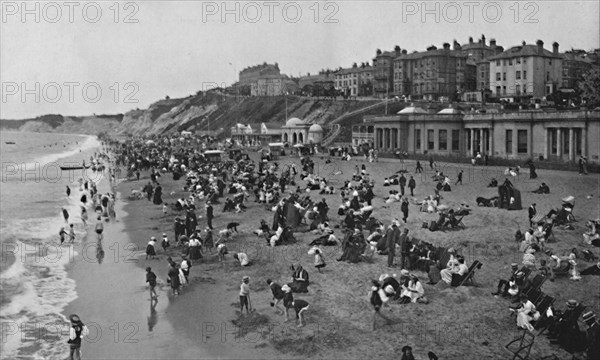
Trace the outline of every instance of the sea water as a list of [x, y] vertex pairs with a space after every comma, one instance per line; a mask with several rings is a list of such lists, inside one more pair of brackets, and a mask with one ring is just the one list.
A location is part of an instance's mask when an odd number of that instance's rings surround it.
[[[67, 276], [67, 269], [77, 254], [75, 245], [69, 244], [69, 236], [62, 245], [58, 234], [63, 226], [68, 233], [70, 224], [74, 224], [76, 243], [81, 243], [88, 229], [82, 222], [80, 197], [86, 190], [80, 189], [79, 178], [99, 182], [102, 175], [91, 170], [79, 170], [61, 171], [60, 166], [81, 165], [84, 161], [88, 164], [96, 151], [100, 151], [100, 142], [96, 137], [80, 135], [12, 132], [0, 132], [0, 158], [2, 166], [0, 172], [0, 323], [1, 348], [0, 359], [41, 359], [64, 358], [69, 326], [67, 319], [61, 314], [66, 305], [77, 297], [75, 282]], [[68, 224], [63, 217], [62, 208], [66, 208], [70, 215]], [[93, 222], [93, 210], [88, 208], [89, 220]], [[66, 186], [70, 186], [71, 194], [67, 197]], [[91, 201], [88, 193], [88, 206]]]

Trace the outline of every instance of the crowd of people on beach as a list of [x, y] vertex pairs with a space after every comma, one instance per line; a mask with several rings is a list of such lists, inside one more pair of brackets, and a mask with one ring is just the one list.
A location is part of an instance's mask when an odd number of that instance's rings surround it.
[[[219, 146], [226, 151], [226, 146], [206, 138], [179, 142], [168, 139], [148, 143], [141, 137], [125, 142], [111, 141], [116, 167], [127, 168], [127, 180], [141, 182], [141, 173], [149, 174], [150, 180], [130, 194], [130, 199], [145, 199], [153, 205], [159, 206], [165, 216], [173, 215], [173, 243], [164, 232], [160, 242], [152, 235], [146, 247], [146, 260], [150, 261], [164, 255], [169, 263], [166, 278], [173, 296], [179, 296], [189, 284], [191, 267], [206, 261], [209, 256], [222, 264], [227, 261], [230, 249], [235, 247], [239, 223], [228, 220], [228, 214], [259, 210], [272, 216], [272, 222], [261, 220], [253, 234], [265, 239], [265, 246], [274, 247], [298, 243], [294, 233], [309, 233], [317, 236], [309, 245], [308, 255], [313, 256], [316, 272], [323, 272], [327, 265], [325, 246], [339, 246], [338, 262], [355, 263], [372, 260], [376, 256], [384, 257], [390, 270], [369, 283], [370, 302], [374, 310], [373, 329], [377, 328], [377, 318], [383, 318], [388, 324], [393, 322], [382, 310], [394, 304], [427, 304], [435, 300], [425, 295], [427, 290], [417, 272], [426, 273], [427, 285], [457, 287], [474, 283], [474, 275], [483, 264], [476, 260], [469, 265], [458, 249], [439, 246], [410, 237], [407, 225], [411, 210], [437, 214], [439, 219], [422, 225], [431, 231], [459, 231], [464, 228], [462, 219], [474, 210], [464, 203], [454, 209], [444, 202], [441, 192], [453, 191], [451, 186], [463, 185], [463, 171], [458, 169], [455, 181], [438, 169], [431, 157], [432, 194], [422, 195], [422, 200], [415, 198], [416, 182], [413, 175], [424, 172], [419, 160], [412, 175], [405, 168], [386, 177], [382, 185], [391, 189], [382, 206], [374, 205], [375, 182], [370, 176], [365, 164], [357, 165], [353, 174], [341, 186], [315, 173], [313, 159], [302, 155], [299, 169], [294, 166], [282, 166], [267, 153], [259, 163], [248, 159], [233, 161], [211, 161], [199, 150]], [[572, 219], [573, 200], [569, 200], [540, 220], [534, 203], [528, 211], [530, 230], [516, 236], [523, 254], [522, 266], [512, 266], [510, 277], [501, 280], [494, 295], [510, 298], [513, 302], [510, 309], [517, 313], [517, 325], [527, 331], [546, 323], [561, 346], [566, 346], [565, 330], [570, 340], [576, 333], [573, 326], [563, 329], [564, 314], [544, 317], [542, 322], [536, 313], [541, 309], [540, 284], [535, 277], [540, 274], [552, 281], [567, 269], [574, 281], [585, 275], [598, 275], [600, 263], [580, 272], [576, 262], [594, 253], [576, 250], [564, 257], [554, 254], [547, 244], [554, 226], [568, 226]], [[299, 263], [290, 266], [290, 282], [281, 284], [266, 278], [275, 312], [289, 318], [289, 310], [294, 309], [297, 325], [303, 327], [311, 305], [300, 296], [309, 293], [309, 272]], [[171, 175], [174, 181], [183, 180], [185, 195], [166, 205], [160, 179]], [[241, 280], [239, 295], [240, 316], [251, 316], [256, 309], [252, 306], [250, 276], [244, 275]], [[315, 202], [310, 196], [315, 194], [339, 194], [338, 223], [329, 212], [330, 206], [325, 198]], [[151, 301], [158, 301], [159, 278], [148, 265], [146, 275]], [[110, 203], [114, 203], [114, 195], [100, 195], [90, 192], [91, 199], [101, 205], [100, 214], [110, 214]], [[252, 266], [254, 261], [241, 251], [233, 251], [232, 259], [242, 268]], [[399, 201], [401, 215], [387, 223], [382, 219], [389, 216], [384, 209]], [[597, 223], [593, 221], [584, 235], [589, 243], [599, 240]], [[357, 156], [356, 150], [344, 149], [332, 154], [348, 161]], [[592, 315], [586, 312], [584, 321], [597, 333], [598, 323]], [[597, 354], [599, 343], [589, 340], [585, 344], [589, 353]], [[377, 162], [377, 153], [370, 150], [363, 152], [366, 161]], [[538, 261], [536, 254], [541, 252], [549, 257]], [[479, 154], [474, 164], [484, 162]], [[217, 215], [220, 221], [217, 226], [212, 221]]]

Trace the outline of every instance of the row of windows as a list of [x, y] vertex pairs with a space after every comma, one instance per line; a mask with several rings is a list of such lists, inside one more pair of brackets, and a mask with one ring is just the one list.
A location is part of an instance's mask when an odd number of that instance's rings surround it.
[[[443, 151], [448, 150], [448, 131], [444, 129], [440, 129], [438, 132], [438, 150]], [[451, 151], [460, 151], [460, 130], [452, 130], [451, 135]], [[435, 146], [435, 130], [429, 129], [427, 132], [427, 150], [434, 150]], [[416, 141], [415, 146], [417, 150], [421, 150], [422, 146], [421, 141], [421, 129], [415, 129], [415, 139]]]
[[[563, 129], [561, 133], [560, 140], [558, 134], [558, 128], [549, 129], [550, 141], [550, 150], [552, 155], [558, 155], [558, 147], [559, 141], [562, 146], [561, 155], [565, 155], [569, 154], [571, 145], [570, 141], [571, 141], [570, 135], [568, 129]], [[573, 143], [574, 151], [576, 155], [582, 155], [582, 129], [573, 129]]]
[[[517, 130], [517, 146], [516, 151], [520, 154], [524, 154], [528, 153], [528, 130], [525, 129], [521, 130]], [[448, 150], [448, 130], [440, 129], [438, 132], [438, 150], [443, 151]], [[460, 151], [460, 130], [454, 128], [451, 132], [451, 138], [450, 149], [453, 151]], [[513, 154], [513, 129], [508, 129], [505, 134], [505, 150], [506, 154]], [[426, 144], [427, 150], [435, 150], [435, 130], [429, 128], [427, 132]], [[422, 150], [421, 135], [421, 129], [414, 129], [415, 143], [416, 150]], [[555, 130], [551, 134], [552, 153], [556, 155], [556, 151], [557, 136]], [[569, 148], [569, 136], [563, 136], [563, 149]], [[576, 133], [574, 137], [575, 141], [580, 143], [581, 134]], [[471, 129], [465, 130], [469, 142]], [[579, 144], [575, 148], [581, 148]]]
[[[496, 66], [501, 66], [502, 64], [505, 66], [512, 66], [513, 64], [513, 59], [505, 59], [503, 60], [496, 60]], [[515, 58], [515, 64], [522, 64], [520, 63], [526, 64], [527, 58], [522, 58], [518, 57], [520, 58]]]
[[[526, 95], [527, 93], [527, 87], [526, 85], [520, 86], [522, 85], [519, 84], [515, 85], [515, 94], [518, 95], [522, 95], [520, 94]], [[507, 87], [505, 86], [496, 86], [496, 95], [507, 95]]]
[[336, 82], [336, 84], [338, 87], [345, 86], [353, 85], [357, 85], [357, 81], [355, 78], [354, 80], [348, 81], [340, 81]]
[[[517, 153], [521, 154], [528, 153], [528, 130], [517, 130]], [[505, 137], [505, 150], [506, 154], [513, 154], [513, 129], [509, 130], [506, 130]]]
[[[503, 60], [496, 60], [496, 66], [502, 66], [500, 65], [508, 66], [512, 66], [513, 64], [513, 59], [505, 59]], [[516, 58], [515, 61], [515, 65], [521, 64], [521, 62], [524, 64], [526, 64], [526, 58]], [[552, 64], [552, 59], [548, 59], [547, 62], [550, 67]]]
[[[525, 71], [516, 71], [515, 74], [515, 79], [520, 80], [522, 75], [522, 79], [526, 80], [527, 78], [527, 71], [523, 70]], [[497, 72], [496, 73], [496, 81], [506, 81], [507, 79], [506, 72], [501, 72], [503, 73]], [[549, 80], [549, 72], [547, 72], [547, 76]], [[483, 77], [483, 72], [482, 75]]]
[[[427, 59], [426, 61], [420, 60], [422, 61], [408, 63], [407, 67], [411, 67], [411, 64], [413, 68], [428, 66], [435, 66], [435, 63], [436, 64], [434, 60]], [[465, 61], [463, 60], [457, 60], [456, 63], [456, 67], [460, 67], [464, 65]], [[400, 68], [400, 70], [403, 66], [403, 62], [395, 62], [394, 65], [395, 68]]]

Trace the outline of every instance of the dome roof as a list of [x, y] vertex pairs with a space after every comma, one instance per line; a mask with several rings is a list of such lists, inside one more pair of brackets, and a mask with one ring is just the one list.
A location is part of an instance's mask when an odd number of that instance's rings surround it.
[[423, 109], [418, 107], [410, 106], [411, 107], [407, 107], [399, 111], [397, 114], [425, 114], [428, 112]]
[[303, 125], [304, 123], [305, 122], [297, 118], [291, 118], [286, 122], [286, 126], [294, 126]]
[[309, 132], [323, 132], [323, 130], [321, 126], [317, 124], [310, 125]]
[[454, 108], [448, 107], [450, 108], [446, 108], [438, 112], [438, 114], [461, 114], [463, 113], [459, 110]]

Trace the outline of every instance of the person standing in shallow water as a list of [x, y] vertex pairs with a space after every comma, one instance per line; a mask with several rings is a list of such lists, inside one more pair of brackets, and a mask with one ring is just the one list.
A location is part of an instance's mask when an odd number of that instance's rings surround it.
[[67, 210], [63, 207], [62, 209], [62, 213], [66, 223], [68, 224], [69, 216], [69, 214]]
[[104, 227], [103, 225], [101, 216], [98, 216], [97, 219], [98, 223], [97, 221], [95, 228], [95, 232], [97, 233], [97, 240], [100, 241], [103, 239], [103, 233]]
[[66, 191], [67, 197], [70, 197], [71, 191], [70, 187], [67, 185], [66, 187]]
[[88, 335], [88, 329], [83, 323], [78, 316], [74, 314], [70, 316], [71, 325], [69, 333], [69, 337], [68, 344], [70, 344], [70, 349], [69, 360], [81, 360], [81, 346], [82, 338]]

